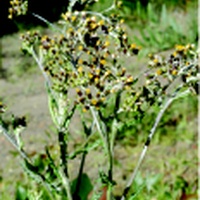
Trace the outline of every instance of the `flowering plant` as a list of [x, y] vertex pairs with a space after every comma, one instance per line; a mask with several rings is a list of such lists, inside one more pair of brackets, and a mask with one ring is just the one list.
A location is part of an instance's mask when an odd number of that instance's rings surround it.
[[[142, 117], [151, 106], [155, 105], [159, 108], [159, 112], [145, 144], [139, 160], [121, 196], [121, 200], [126, 198], [136, 175], [144, 158], [145, 154], [158, 125], [165, 111], [174, 100], [185, 95], [192, 92], [198, 94], [198, 66], [197, 62], [198, 58], [194, 45], [190, 44], [185, 46], [177, 45], [174, 52], [167, 58], [157, 55], [149, 55], [148, 69], [135, 76], [127, 72], [126, 68], [123, 64], [122, 59], [137, 55], [141, 48], [133, 43], [129, 43], [128, 35], [126, 34], [123, 21], [117, 13], [117, 8], [121, 7], [121, 2], [114, 1], [111, 7], [101, 12], [97, 12], [84, 10], [78, 11], [73, 10], [76, 1], [71, 1], [68, 12], [62, 14], [62, 18], [57, 25], [53, 25], [40, 16], [34, 15], [40, 19], [47, 22], [51, 26], [56, 35], [42, 35], [37, 31], [30, 31], [20, 36], [23, 41], [22, 50], [26, 53], [30, 54], [35, 60], [45, 80], [47, 93], [49, 101], [49, 110], [57, 132], [60, 158], [53, 158], [53, 154], [47, 146], [42, 170], [27, 155], [24, 151], [19, 127], [26, 126], [25, 118], [16, 118], [12, 129], [4, 124], [3, 116], [0, 120], [0, 130], [11, 142], [19, 151], [25, 162], [26, 167], [36, 180], [39, 180], [45, 187], [50, 199], [59, 199], [66, 195], [68, 200], [77, 199], [86, 200], [93, 189], [88, 175], [82, 172], [85, 164], [85, 159], [88, 152], [95, 148], [97, 144], [92, 139], [93, 135], [98, 134], [106, 156], [108, 165], [106, 170], [99, 172], [102, 185], [104, 185], [104, 192], [109, 200], [113, 199], [113, 187], [117, 181], [113, 179], [113, 169], [114, 165], [113, 160], [116, 135], [125, 122], [124, 118], [132, 120], [136, 117]], [[76, 112], [81, 116], [80, 122], [84, 131], [84, 138], [83, 145], [75, 149], [69, 149], [71, 131], [69, 127]], [[11, 5], [9, 18], [12, 18], [13, 14], [24, 14], [28, 5], [27, 1], [22, 1], [12, 0]], [[81, 161], [78, 174], [76, 180], [71, 180], [68, 163], [78, 155], [82, 155]], [[141, 77], [145, 78], [144, 84], [138, 88], [137, 82]], [[10, 137], [9, 133], [13, 129], [15, 133], [15, 138]], [[0, 113], [4, 112], [3, 103], [0, 107]], [[95, 193], [93, 197], [95, 200]]]

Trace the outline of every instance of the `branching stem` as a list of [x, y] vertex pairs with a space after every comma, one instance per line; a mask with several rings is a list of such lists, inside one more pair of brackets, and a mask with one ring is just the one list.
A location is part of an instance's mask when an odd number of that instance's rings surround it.
[[123, 194], [121, 198], [121, 200], [125, 200], [127, 195], [136, 176], [140, 168], [145, 156], [151, 141], [153, 136], [154, 135], [159, 123], [160, 122], [163, 115], [167, 109], [176, 98], [178, 93], [183, 86], [183, 84], [181, 84], [176, 90], [172, 96], [167, 101], [164, 105], [162, 109], [160, 111], [157, 116], [154, 124], [152, 128], [144, 145], [144, 147], [140, 155], [139, 159], [135, 168], [134, 169], [132, 174], [131, 175], [130, 179], [127, 184], [123, 192]]

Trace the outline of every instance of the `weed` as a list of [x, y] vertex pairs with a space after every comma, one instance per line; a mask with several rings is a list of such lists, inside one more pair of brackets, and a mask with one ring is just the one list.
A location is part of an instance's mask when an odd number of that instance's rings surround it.
[[[138, 161], [133, 169], [120, 197], [123, 200], [129, 197], [134, 198], [144, 188], [140, 184], [144, 179], [137, 180], [137, 175], [153, 137], [164, 114], [174, 101], [192, 94], [196, 95], [198, 91], [198, 80], [197, 76], [198, 66], [197, 62], [198, 58], [194, 44], [176, 45], [174, 52], [167, 58], [157, 55], [149, 55], [148, 70], [138, 76], [134, 76], [127, 72], [125, 67], [120, 65], [120, 58], [137, 55], [141, 48], [134, 43], [131, 44], [123, 27], [123, 22], [117, 14], [117, 10], [122, 5], [114, 1], [110, 7], [102, 12], [88, 11], [74, 11], [73, 8], [76, 1], [71, 1], [69, 11], [62, 14], [62, 18], [58, 26], [50, 24], [56, 35], [43, 35], [38, 31], [29, 31], [21, 36], [23, 43], [22, 49], [34, 58], [45, 80], [47, 94], [49, 101], [49, 111], [56, 130], [58, 150], [56, 156], [51, 147], [46, 145], [44, 151], [31, 157], [25, 152], [21, 134], [26, 125], [26, 117], [13, 117], [11, 121], [5, 125], [4, 114], [4, 105], [1, 106], [0, 131], [18, 151], [24, 162], [24, 169], [29, 175], [42, 189], [38, 190], [33, 188], [31, 190], [18, 186], [16, 193], [22, 199], [28, 196], [32, 199], [78, 199], [85, 200], [92, 191], [93, 187], [88, 174], [84, 173], [85, 160], [88, 153], [98, 146], [99, 142], [91, 140], [92, 136], [97, 134], [102, 146], [103, 154], [107, 160], [107, 164], [103, 170], [99, 170], [99, 177], [103, 193], [108, 200], [113, 199], [113, 189], [118, 180], [114, 180], [114, 147], [116, 143], [116, 137], [119, 130], [128, 129], [124, 126], [126, 115], [129, 120], [142, 120], [150, 108], [156, 109], [155, 122], [151, 124], [147, 138], [144, 143], [144, 147]], [[80, 122], [82, 126], [84, 139], [81, 146], [77, 145], [74, 149], [69, 149], [71, 135], [75, 134], [69, 128], [76, 111], [81, 117]], [[10, 10], [10, 19], [14, 15], [23, 13], [26, 3], [15, 1], [10, 1], [13, 6]], [[69, 170], [69, 163], [78, 156], [82, 156], [76, 177], [72, 179]], [[146, 194], [154, 193], [154, 185], [160, 181], [160, 176], [148, 177], [145, 186]], [[176, 194], [172, 195], [167, 191], [159, 196], [163, 198], [176, 198]], [[145, 82], [140, 88], [136, 87], [136, 83], [145, 74]], [[138, 186], [137, 191], [133, 191], [132, 185], [135, 181]], [[35, 16], [45, 21], [41, 16]], [[110, 13], [111, 9], [115, 11]], [[75, 96], [71, 95], [72, 91]]]

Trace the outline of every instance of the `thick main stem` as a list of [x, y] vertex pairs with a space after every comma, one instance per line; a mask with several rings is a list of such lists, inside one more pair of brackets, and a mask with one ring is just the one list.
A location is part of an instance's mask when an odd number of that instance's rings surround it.
[[112, 183], [108, 185], [107, 196], [107, 200], [111, 200], [112, 196], [112, 190], [113, 174], [113, 154], [111, 148], [110, 138], [108, 133], [106, 130], [105, 136], [106, 134], [106, 139], [108, 156], [109, 163], [108, 172], [108, 177], [110, 183]]
[[[84, 167], [86, 157], [87, 153], [87, 151], [84, 151], [81, 159], [81, 162], [78, 175], [76, 187], [74, 194], [77, 195], [79, 192], [82, 180], [83, 169]], [[85, 147], [86, 149], [86, 146]]]
[[66, 133], [62, 130], [61, 129], [58, 133], [58, 137], [60, 148], [60, 154], [61, 166], [62, 170], [60, 171], [60, 175], [62, 179], [63, 184], [67, 193], [68, 199], [69, 200], [73, 200], [71, 192], [70, 184], [69, 179], [68, 173], [67, 158], [67, 150]]
[[66, 136], [64, 132], [63, 131], [59, 131], [58, 136], [59, 143], [60, 147], [60, 155], [61, 163], [63, 170], [64, 173], [66, 177], [68, 177], [68, 173], [67, 160], [67, 147], [66, 138], [65, 138]]

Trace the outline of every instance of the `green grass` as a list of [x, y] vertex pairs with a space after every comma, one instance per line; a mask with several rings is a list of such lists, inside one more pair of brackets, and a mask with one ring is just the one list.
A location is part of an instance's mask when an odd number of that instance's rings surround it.
[[[121, 17], [125, 19], [125, 22], [129, 27], [131, 29], [130, 34], [130, 40], [143, 48], [140, 54], [142, 58], [143, 57], [150, 53], [155, 53], [161, 51], [167, 50], [173, 48], [177, 44], [183, 44], [193, 43], [197, 45], [197, 0], [189, 1], [182, 0], [176, 1], [165, 1], [163, 4], [163, 1], [149, 1], [148, 5], [145, 7], [138, 1], [133, 2], [128, 0], [123, 0], [124, 3], [120, 13]], [[90, 9], [99, 11], [103, 11], [107, 7], [112, 5], [112, 0], [107, 1], [102, 0]], [[183, 19], [185, 23], [182, 23]]]
[[[136, 22], [136, 24], [134, 20], [128, 19], [127, 22], [132, 30], [139, 30], [137, 35], [133, 35], [132, 39], [136, 44], [141, 46], [143, 50], [142, 49], [142, 53], [145, 57], [149, 52], [153, 53], [173, 48], [177, 44], [184, 44], [193, 43], [197, 45], [197, 37], [198, 33], [197, 26], [197, 7], [193, 6], [193, 5], [189, 7], [186, 14], [183, 10], [176, 11], [178, 10], [168, 10], [165, 4], [162, 5], [160, 9], [160, 13], [156, 13], [156, 8], [154, 4], [149, 4], [146, 12], [142, 15], [143, 17]], [[181, 23], [184, 18], [185, 23]]]

